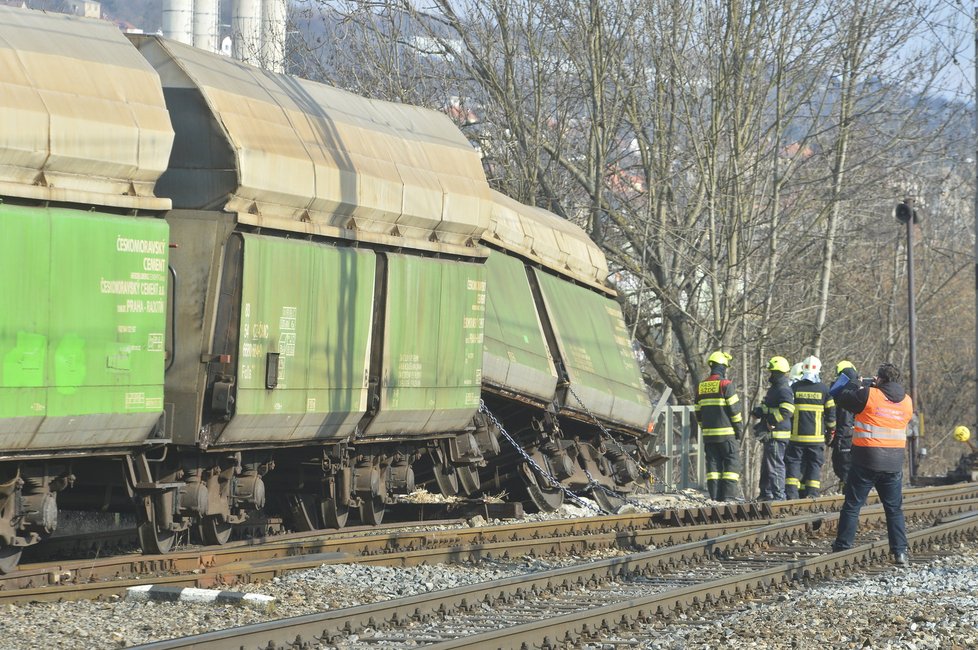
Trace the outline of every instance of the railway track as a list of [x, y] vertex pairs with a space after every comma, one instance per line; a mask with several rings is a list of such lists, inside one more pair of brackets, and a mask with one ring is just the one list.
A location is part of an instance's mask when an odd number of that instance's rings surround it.
[[[666, 546], [707, 539], [757, 526], [775, 518], [815, 512], [833, 512], [841, 502], [836, 496], [771, 504], [733, 504], [539, 522], [524, 522], [472, 528], [459, 519], [428, 522], [445, 530], [420, 529], [417, 523], [352, 528], [339, 532], [295, 533], [231, 543], [223, 547], [200, 547], [164, 555], [127, 554], [110, 557], [24, 565], [20, 571], [0, 577], [0, 604], [102, 598], [124, 594], [129, 587], [149, 585], [176, 587], [221, 588], [271, 579], [289, 572], [330, 564], [359, 563], [392, 566], [478, 561], [488, 558], [577, 554], [608, 548], [629, 549]], [[978, 499], [978, 485], [907, 490], [908, 518], [914, 503], [959, 502], [962, 508], [974, 507], [972, 500]]]
[[[828, 553], [837, 518], [837, 513], [798, 514], [709, 538], [604, 560], [400, 599], [140, 646], [148, 650], [187, 648], [283, 648], [343, 647], [522, 648], [580, 647], [584, 643], [621, 633], [632, 635], [680, 612], [696, 609], [706, 603], [727, 603], [776, 591], [799, 581], [826, 580], [889, 562], [886, 541], [867, 541], [867, 525], [882, 525], [884, 517], [881, 507], [865, 508], [862, 517], [863, 543], [846, 552]], [[909, 528], [908, 537], [914, 554], [978, 534], [978, 509], [973, 498], [940, 503], [919, 495], [905, 505]]]
[[[536, 539], [536, 553], [555, 553], [583, 548], [587, 542], [577, 538], [614, 531], [623, 532], [644, 528], [754, 520], [772, 516], [771, 508], [754, 504], [740, 504], [606, 517], [599, 517], [469, 528], [464, 519], [443, 519], [347, 528], [342, 530], [278, 534], [272, 537], [243, 540], [218, 547], [193, 547], [163, 555], [145, 555], [133, 552], [74, 560], [41, 562], [22, 565], [19, 571], [0, 576], [0, 602], [22, 602], [26, 600], [58, 600], [99, 597], [123, 592], [126, 587], [152, 580], [173, 586], [215, 587], [268, 578], [292, 570], [325, 563], [357, 561], [401, 565], [431, 560], [433, 554], [412, 558], [409, 552], [424, 549], [456, 549], [461, 546], [486, 546]], [[114, 531], [95, 536], [92, 548], [100, 548], [107, 539], [114, 547], [129, 531]], [[66, 547], [75, 548], [84, 541], [65, 540]], [[432, 526], [447, 527], [452, 530], [430, 530]], [[451, 561], [446, 557], [435, 557], [435, 561]], [[525, 545], [533, 553], [533, 544]]]

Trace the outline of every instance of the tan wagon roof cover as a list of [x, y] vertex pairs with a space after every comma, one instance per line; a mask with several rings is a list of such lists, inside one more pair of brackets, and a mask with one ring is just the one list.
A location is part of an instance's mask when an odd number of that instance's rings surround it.
[[608, 269], [606, 257], [599, 247], [590, 239], [582, 228], [544, 209], [525, 205], [499, 192], [492, 191], [492, 208], [489, 228], [483, 238], [487, 241], [526, 257], [562, 274], [609, 292], [607, 283]]
[[160, 72], [165, 87], [198, 87], [234, 152], [238, 183], [224, 209], [237, 213], [244, 223], [422, 248], [466, 247], [469, 254], [489, 222], [488, 188], [479, 155], [448, 117], [432, 110], [368, 99], [326, 85], [264, 70], [166, 39], [139, 39], [139, 47]]
[[169, 209], [170, 201], [154, 197], [154, 183], [166, 167], [174, 137], [157, 75], [114, 24], [106, 22], [0, 6], [0, 195], [126, 208]]

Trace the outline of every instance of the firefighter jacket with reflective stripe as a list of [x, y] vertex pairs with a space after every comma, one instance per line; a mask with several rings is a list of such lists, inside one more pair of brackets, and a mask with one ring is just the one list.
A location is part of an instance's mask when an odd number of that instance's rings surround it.
[[826, 386], [820, 382], [815, 382], [805, 379], [801, 379], [791, 386], [794, 396], [794, 402], [795, 410], [793, 418], [790, 442], [798, 444], [812, 444], [823, 445], [826, 433], [836, 427], [835, 403]]
[[[861, 466], [873, 471], [886, 472], [899, 472], [903, 470], [906, 429], [912, 415], [914, 405], [902, 386], [895, 382], [885, 382], [877, 386], [865, 387], [858, 384], [847, 386], [837, 396], [840, 406], [855, 413], [852, 453], [852, 464]], [[888, 444], [876, 444], [877, 439]], [[857, 443], [857, 437], [862, 441]]]
[[760, 407], [763, 420], [768, 426], [772, 439], [779, 440], [789, 440], [792, 429], [792, 420], [795, 409], [793, 391], [789, 385], [787, 376], [783, 373], [778, 372], [771, 375], [769, 388]]
[[728, 436], [735, 436], [739, 438], [742, 431], [742, 419], [741, 406], [732, 381], [724, 378], [721, 374], [715, 372], [698, 384], [695, 407], [697, 419], [705, 442], [722, 442]]

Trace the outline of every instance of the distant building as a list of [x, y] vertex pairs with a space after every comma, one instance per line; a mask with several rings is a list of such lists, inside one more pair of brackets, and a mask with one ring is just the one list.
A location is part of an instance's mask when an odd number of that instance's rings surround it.
[[143, 29], [139, 28], [125, 20], [115, 20], [114, 22], [119, 28], [123, 33], [132, 34], [143, 34], [145, 33]]
[[93, 0], [65, 0], [66, 13], [89, 18], [101, 19], [101, 6], [100, 2]]

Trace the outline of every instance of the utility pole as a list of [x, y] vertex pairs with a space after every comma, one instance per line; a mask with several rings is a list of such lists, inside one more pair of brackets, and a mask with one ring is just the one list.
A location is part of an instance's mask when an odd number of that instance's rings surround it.
[[[917, 397], [917, 389], [918, 381], [916, 357], [916, 326], [913, 239], [913, 227], [919, 220], [919, 215], [915, 208], [915, 199], [909, 196], [901, 203], [896, 206], [895, 215], [898, 221], [906, 223], [907, 251], [908, 318], [909, 358], [910, 367], [909, 372], [909, 380], [910, 394], [915, 415], [919, 413], [919, 405]], [[917, 456], [918, 450], [919, 418], [918, 425], [914, 430], [908, 431], [909, 455], [909, 471], [911, 484], [916, 477], [918, 460]]]
[[[976, 355], [978, 355], [978, 140], [976, 140], [975, 147], [976, 183], [974, 205], [975, 239], [975, 266], [976, 312]], [[978, 134], [978, 4], [974, 9], [974, 20], [973, 29], [975, 40], [975, 86], [976, 96], [974, 100], [976, 134]], [[973, 426], [972, 430], [978, 433], [978, 378], [976, 378], [976, 397], [975, 401], [976, 411], [976, 421]], [[976, 358], [975, 368], [978, 368], [978, 358]]]

